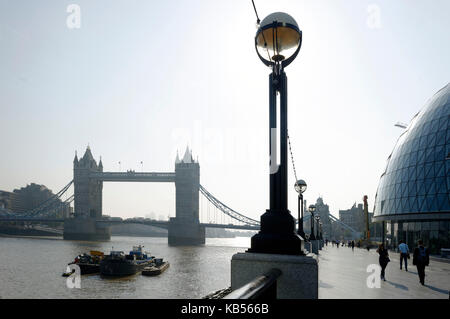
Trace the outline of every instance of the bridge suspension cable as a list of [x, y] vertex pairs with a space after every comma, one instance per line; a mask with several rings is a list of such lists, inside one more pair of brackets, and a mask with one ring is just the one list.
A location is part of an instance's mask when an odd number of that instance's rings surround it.
[[233, 219], [243, 223], [247, 225], [255, 226], [259, 226], [260, 222], [256, 220], [252, 219], [237, 212], [226, 205], [216, 198], [201, 185], [199, 185], [199, 189], [203, 196], [210, 202], [218, 209], [225, 214]]
[[356, 234], [357, 234], [361, 233], [355, 230], [355, 229], [341, 221], [337, 218], [334, 216], [330, 214], [329, 213], [330, 218], [334, 221], [338, 223], [341, 227], [345, 228]]
[[[63, 194], [68, 190], [73, 183], [72, 179], [67, 185], [62, 188], [59, 192], [50, 197], [35, 208], [29, 212], [28, 212], [23, 215], [29, 217], [33, 216], [37, 216], [39, 214], [43, 213], [44, 210], [48, 210], [53, 208], [49, 208], [56, 204], [61, 204], [60, 199]], [[69, 203], [73, 201], [73, 194], [70, 198], [72, 197], [72, 199]]]

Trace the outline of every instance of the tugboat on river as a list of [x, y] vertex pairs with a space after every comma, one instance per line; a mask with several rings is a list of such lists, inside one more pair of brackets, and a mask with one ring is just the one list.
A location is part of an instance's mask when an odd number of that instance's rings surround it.
[[[100, 262], [104, 257], [104, 253], [99, 251], [90, 251], [90, 254], [84, 253], [79, 255], [75, 258], [73, 262], [69, 263], [68, 265], [74, 264], [80, 266], [81, 275], [88, 274], [94, 274], [100, 272]], [[68, 272], [63, 273], [64, 278], [70, 276], [73, 272]]]
[[154, 256], [150, 256], [142, 251], [143, 246], [139, 245], [140, 246], [133, 246], [133, 250], [126, 256], [123, 251], [111, 251], [110, 255], [105, 256], [100, 263], [100, 271], [101, 275], [108, 276], [126, 276], [135, 274], [143, 269], [153, 263]]

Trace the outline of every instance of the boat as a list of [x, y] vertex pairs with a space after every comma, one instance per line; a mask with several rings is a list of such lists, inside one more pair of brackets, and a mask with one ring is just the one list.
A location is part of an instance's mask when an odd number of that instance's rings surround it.
[[162, 258], [158, 258], [157, 260], [156, 257], [154, 263], [150, 266], [145, 267], [142, 271], [142, 275], [149, 276], [155, 276], [160, 274], [166, 270], [169, 266], [170, 265], [169, 262], [165, 262]]
[[[100, 262], [104, 257], [104, 253], [99, 251], [90, 251], [90, 254], [84, 253], [79, 255], [75, 257], [74, 261], [67, 265], [72, 265], [72, 264], [76, 265], [80, 267], [81, 275], [99, 273], [100, 271]], [[71, 275], [75, 270], [72, 270], [72, 272], [66, 272], [61, 276], [67, 277]]]
[[154, 256], [149, 256], [149, 254], [142, 251], [143, 246], [139, 245], [140, 246], [133, 246], [133, 250], [127, 255], [122, 251], [111, 251], [109, 256], [108, 254], [100, 263], [100, 274], [106, 276], [126, 276], [135, 274], [140, 271], [141, 271], [146, 267], [151, 265], [154, 260]]

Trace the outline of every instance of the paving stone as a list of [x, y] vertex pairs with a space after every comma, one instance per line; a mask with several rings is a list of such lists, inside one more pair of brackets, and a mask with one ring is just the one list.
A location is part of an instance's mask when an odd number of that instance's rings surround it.
[[389, 252], [391, 262], [387, 265], [385, 277], [387, 281], [381, 281], [380, 288], [368, 288], [367, 283], [367, 277], [372, 274], [366, 270], [370, 264], [378, 264], [378, 255], [375, 249], [368, 250], [355, 248], [353, 252], [349, 247], [336, 248], [330, 245], [322, 247], [319, 257], [319, 299], [332, 299], [336, 298], [351, 299], [449, 299], [450, 281], [450, 264], [438, 261], [430, 260], [430, 265], [426, 268], [425, 287], [420, 284], [416, 266], [412, 266], [412, 255], [408, 262], [408, 272], [399, 269], [399, 253]]

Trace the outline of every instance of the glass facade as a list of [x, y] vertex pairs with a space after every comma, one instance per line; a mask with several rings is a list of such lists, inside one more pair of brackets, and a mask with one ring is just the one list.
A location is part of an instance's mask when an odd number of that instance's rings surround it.
[[450, 221], [446, 220], [442, 220], [440, 221], [415, 221], [411, 222], [399, 221], [388, 221], [386, 224], [386, 237], [388, 248], [395, 249], [399, 246], [399, 241], [402, 240], [407, 243], [411, 251], [415, 247], [417, 246], [417, 242], [420, 238], [424, 241], [425, 245], [429, 247], [432, 254], [440, 254], [440, 248], [450, 248]]
[[[375, 200], [374, 217], [396, 215], [396, 221], [389, 221], [386, 228], [388, 240], [391, 236], [394, 245], [400, 238], [411, 244], [421, 237], [428, 245], [438, 247], [450, 247], [449, 240], [450, 236], [448, 226], [450, 218], [450, 119], [450, 83], [435, 94], [412, 120], [398, 140], [387, 162], [386, 168], [380, 179]], [[422, 221], [411, 219], [411, 213], [421, 214]], [[410, 222], [403, 221], [399, 217], [403, 214], [408, 214]], [[448, 213], [449, 219], [442, 221], [442, 213]], [[441, 219], [436, 222], [436, 214], [441, 214]], [[424, 213], [429, 216], [424, 219]]]

